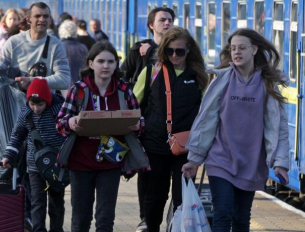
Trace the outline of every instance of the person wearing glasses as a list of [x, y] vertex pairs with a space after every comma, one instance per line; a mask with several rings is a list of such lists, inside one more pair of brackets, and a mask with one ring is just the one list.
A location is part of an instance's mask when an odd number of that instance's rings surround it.
[[[124, 73], [124, 79], [130, 83], [135, 84], [140, 73], [145, 66], [154, 64], [156, 62], [155, 58], [155, 54], [162, 37], [167, 30], [172, 27], [175, 19], [175, 14], [173, 10], [167, 7], [156, 7], [149, 12], [147, 19], [147, 27], [150, 31], [153, 36], [153, 39], [147, 39], [140, 41], [136, 42], [130, 49], [126, 58], [121, 66], [121, 69]], [[137, 227], [135, 232], [146, 232], [147, 228], [144, 215], [144, 209], [143, 204], [145, 197], [147, 189], [146, 172], [139, 172], [137, 176], [137, 185], [139, 205], [140, 217], [141, 221]], [[141, 104], [141, 109], [144, 110], [145, 106]]]
[[[144, 213], [148, 231], [151, 232], [158, 232], [163, 219], [163, 214], [172, 181], [172, 197], [175, 211], [182, 202], [181, 183], [182, 167], [187, 161], [187, 154], [173, 155], [168, 144], [168, 135], [166, 122], [167, 118], [166, 89], [164, 75], [162, 67], [167, 66], [170, 82], [172, 105], [172, 133], [189, 131], [198, 112], [201, 101], [202, 95], [207, 86], [209, 81], [206, 72], [202, 55], [199, 46], [187, 30], [180, 27], [172, 27], [165, 32], [160, 42], [157, 52], [158, 63], [156, 63], [152, 69], [151, 75], [146, 75], [147, 67], [142, 70], [135, 85], [133, 90], [137, 99], [140, 104], [147, 99], [147, 106], [143, 114], [145, 122], [144, 132], [141, 134], [140, 139], [148, 155], [151, 169], [148, 173], [147, 181], [148, 187], [144, 201]], [[149, 85], [147, 93], [144, 93], [147, 76]], [[147, 94], [147, 98], [143, 97]]]
[[263, 190], [268, 177], [268, 168], [274, 168], [275, 175], [283, 178], [283, 184], [288, 184], [289, 180], [287, 173], [289, 165], [288, 122], [284, 107], [285, 99], [279, 91], [278, 85], [287, 86], [288, 80], [278, 68], [280, 57], [275, 47], [266, 39], [257, 32], [251, 29], [243, 28], [236, 31], [229, 37], [227, 45], [221, 50], [220, 57], [221, 63], [219, 67], [210, 71], [218, 76], [210, 84], [201, 103], [200, 111], [193, 124], [186, 147], [189, 151], [188, 156], [189, 162], [183, 166], [182, 170], [187, 178], [193, 178], [198, 168], [204, 161], [209, 180], [214, 210], [214, 214], [212, 232], [249, 231], [251, 210], [252, 204], [256, 190]]

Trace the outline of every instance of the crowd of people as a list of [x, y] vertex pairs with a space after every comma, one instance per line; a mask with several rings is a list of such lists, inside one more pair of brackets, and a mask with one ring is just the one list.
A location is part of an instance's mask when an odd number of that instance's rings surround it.
[[[60, 15], [59, 24], [55, 25], [49, 6], [41, 1], [31, 5], [29, 9], [10, 9], [1, 13], [0, 30], [0, 70], [12, 68], [20, 70], [17, 76], [8, 77], [19, 83], [20, 90], [24, 92], [26, 104], [21, 108], [4, 153], [0, 155], [5, 168], [10, 168], [12, 163], [19, 163], [23, 156], [26, 169], [22, 184], [27, 188], [26, 219], [28, 229], [37, 232], [63, 232], [64, 212], [64, 191], [55, 191], [47, 186], [36, 167], [32, 134], [33, 128], [38, 131], [46, 144], [58, 150], [69, 135], [83, 129], [77, 123], [80, 110], [94, 111], [126, 109], [141, 109], [141, 123], [132, 127], [146, 152], [152, 170], [138, 173], [139, 224], [135, 232], [159, 232], [170, 189], [173, 201], [173, 212], [182, 204], [181, 174], [187, 179], [195, 177], [199, 166], [205, 164], [211, 189], [214, 212], [212, 231], [250, 231], [250, 214], [255, 191], [263, 189], [268, 177], [268, 167], [272, 168], [288, 182], [288, 123], [283, 105], [285, 101], [278, 89], [278, 84], [287, 86], [287, 78], [277, 69], [281, 58], [274, 46], [258, 33], [251, 29], [239, 29], [231, 34], [220, 54], [221, 65], [211, 70], [206, 70], [200, 47], [187, 29], [173, 26], [176, 15], [172, 9], [165, 7], [156, 7], [148, 14], [147, 27], [154, 37], [133, 44], [121, 66], [117, 51], [102, 28], [100, 19], [92, 19], [89, 24], [93, 37], [88, 33], [86, 20], [78, 20], [66, 12]], [[104, 145], [101, 136], [77, 136], [69, 157], [68, 167], [70, 171], [72, 216], [71, 232], [89, 232], [93, 216], [93, 204], [96, 199], [95, 223], [96, 232], [113, 232], [115, 209], [124, 161], [114, 163], [103, 154]], [[169, 134], [167, 121], [168, 107], [166, 83], [170, 85], [171, 95], [172, 133], [190, 131], [186, 153], [174, 156], [168, 143]], [[84, 107], [78, 105], [78, 93], [87, 89], [89, 97]], [[115, 136], [110, 137], [117, 144], [125, 143], [124, 136]], [[50, 230], [46, 229], [47, 206], [50, 219]], [[25, 140], [27, 145], [25, 154], [20, 151]], [[28, 120], [31, 116], [35, 128]], [[213, 74], [216, 78], [211, 79], [209, 74]]]

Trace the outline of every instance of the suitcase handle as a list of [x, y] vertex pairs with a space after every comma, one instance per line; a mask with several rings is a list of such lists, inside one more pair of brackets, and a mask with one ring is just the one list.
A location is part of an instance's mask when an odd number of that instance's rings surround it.
[[[17, 189], [17, 179], [18, 175], [17, 168], [16, 166], [11, 164], [12, 168], [13, 168], [13, 172], [12, 185], [12, 189], [15, 190]], [[3, 162], [0, 161], [0, 165], [1, 167], [3, 166]]]

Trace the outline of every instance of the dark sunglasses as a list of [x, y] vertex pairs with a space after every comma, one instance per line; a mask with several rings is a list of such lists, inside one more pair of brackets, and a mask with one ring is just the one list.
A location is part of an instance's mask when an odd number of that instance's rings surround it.
[[165, 54], [168, 56], [172, 56], [174, 53], [175, 51], [176, 56], [180, 57], [185, 56], [187, 49], [183, 48], [175, 48], [177, 49], [169, 48], [168, 47], [164, 49]]

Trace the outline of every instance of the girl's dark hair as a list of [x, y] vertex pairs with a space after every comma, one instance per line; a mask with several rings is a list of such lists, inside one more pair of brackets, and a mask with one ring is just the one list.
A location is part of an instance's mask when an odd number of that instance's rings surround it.
[[282, 85], [286, 87], [288, 83], [280, 77], [283, 77], [282, 71], [278, 69], [280, 61], [280, 56], [274, 45], [261, 35], [257, 32], [251, 29], [247, 28], [243, 28], [236, 31], [228, 37], [228, 42], [225, 47], [221, 50], [220, 54], [220, 58], [221, 64], [217, 67], [218, 69], [230, 66], [229, 65], [229, 62], [233, 62], [229, 50], [231, 43], [232, 38], [235, 36], [243, 36], [249, 38], [251, 44], [257, 46], [258, 49], [256, 54], [254, 57], [254, 65], [256, 69], [261, 69], [267, 92], [271, 95], [278, 101], [284, 103], [286, 99], [279, 93], [273, 88], [278, 85]]
[[92, 70], [89, 66], [89, 62], [90, 60], [93, 61], [97, 55], [98, 56], [101, 52], [106, 51], [107, 51], [114, 55], [115, 59], [116, 63], [117, 61], [117, 66], [113, 74], [114, 77], [119, 78], [123, 76], [119, 68], [119, 58], [115, 48], [114, 47], [108, 40], [103, 40], [100, 42], [98, 42], [93, 45], [90, 50], [86, 59], [85, 65], [84, 69], [80, 72], [81, 77], [84, 77], [89, 75], [90, 77], [94, 77], [94, 70]]
[[187, 67], [193, 70], [197, 73], [196, 79], [200, 87], [204, 90], [207, 86], [209, 82], [209, 78], [206, 71], [204, 64], [204, 60], [201, 53], [200, 47], [194, 39], [190, 34], [188, 30], [177, 26], [171, 28], [163, 35], [157, 51], [157, 56], [160, 61], [167, 61], [169, 60], [168, 56], [164, 53], [165, 48], [169, 45], [169, 43], [176, 40], [181, 39], [185, 40], [188, 51], [186, 58], [186, 67]]

